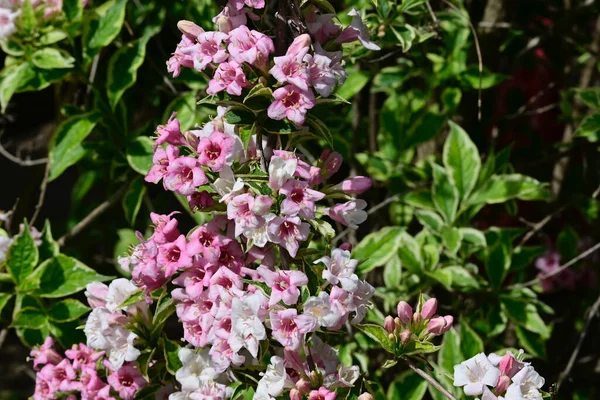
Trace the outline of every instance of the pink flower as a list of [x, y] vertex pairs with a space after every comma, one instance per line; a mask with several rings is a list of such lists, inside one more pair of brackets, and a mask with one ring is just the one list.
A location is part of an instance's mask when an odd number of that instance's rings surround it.
[[429, 333], [435, 336], [441, 335], [449, 330], [452, 326], [454, 321], [452, 316], [449, 315], [445, 316], [438, 316], [433, 318], [428, 322], [426, 330]]
[[348, 194], [361, 194], [368, 190], [371, 187], [372, 183], [371, 179], [363, 176], [357, 176], [349, 179], [345, 180], [338, 184], [333, 186], [332, 189], [342, 191]]
[[108, 292], [108, 286], [100, 282], [90, 282], [86, 287], [85, 295], [87, 298], [88, 303], [92, 308], [105, 307], [106, 303], [106, 296]]
[[308, 31], [315, 40], [320, 43], [326, 43], [333, 36], [337, 35], [340, 31], [340, 27], [330, 21], [337, 16], [334, 14], [317, 14], [313, 7], [313, 12], [306, 16]]
[[168, 215], [162, 215], [151, 212], [150, 215], [152, 222], [154, 225], [154, 232], [152, 236], [153, 241], [158, 244], [162, 244], [176, 240], [179, 237], [180, 233], [177, 227], [178, 223], [176, 219], [170, 217], [179, 212], [173, 212]]
[[197, 191], [188, 196], [187, 197], [189, 207], [192, 212], [198, 210], [200, 210], [214, 206], [213, 194], [212, 194], [205, 190], [201, 191]]
[[158, 183], [167, 173], [167, 169], [170, 164], [178, 158], [179, 154], [179, 150], [176, 146], [168, 145], [165, 149], [161, 148], [156, 148], [153, 158], [153, 164], [154, 164], [146, 176], [145, 181], [153, 183]]
[[311, 42], [311, 38], [309, 34], [305, 33], [296, 37], [288, 48], [286, 52], [286, 56], [290, 56], [295, 58], [301, 61], [310, 49]]
[[433, 298], [429, 298], [423, 305], [421, 311], [421, 316], [423, 320], [427, 320], [432, 318], [435, 314], [437, 309], [438, 304], [437, 299]]
[[252, 8], [261, 9], [265, 7], [265, 1], [263, 0], [231, 0], [231, 4], [235, 6], [237, 10], [241, 10], [243, 8], [244, 4]]
[[36, 376], [35, 392], [33, 398], [35, 400], [46, 400], [55, 398], [54, 393], [56, 392], [56, 388], [53, 387], [49, 378], [41, 373], [37, 373]]
[[185, 139], [181, 132], [180, 128], [180, 124], [179, 120], [175, 117], [177, 113], [174, 111], [168, 121], [167, 125], [159, 125], [157, 129], [158, 137], [154, 144], [154, 150], [160, 145], [164, 143], [168, 143], [172, 145], [177, 146], [186, 144]]
[[198, 147], [198, 162], [202, 165], [210, 167], [213, 171], [217, 172], [221, 171], [226, 164], [228, 156], [232, 153], [235, 145], [234, 139], [228, 135], [218, 131], [213, 131], [208, 138], [204, 137], [200, 140]]
[[63, 4], [62, 5], [62, 0], [46, 0], [45, 3], [46, 7], [44, 10], [44, 17], [47, 18], [51, 17], [53, 15], [61, 12]]
[[307, 54], [303, 60], [308, 63], [308, 70], [307, 68], [310, 83], [321, 96], [328, 97], [337, 84], [337, 78], [334, 72], [330, 67], [332, 60], [325, 55], [315, 54], [313, 55]]
[[73, 361], [73, 367], [76, 369], [82, 369], [91, 366], [95, 367], [95, 364], [98, 359], [104, 355], [104, 351], [98, 352], [82, 343], [77, 345], [73, 345], [71, 349], [65, 351], [65, 356]]
[[233, 8], [228, 6], [223, 8], [222, 12], [213, 18], [213, 21], [218, 27], [221, 32], [228, 33], [232, 30], [242, 25], [246, 25], [247, 21], [246, 12], [243, 10], [237, 10], [234, 6]]
[[288, 55], [284, 55], [286, 56], [274, 57], [274, 67], [269, 70], [269, 73], [274, 76], [277, 81], [281, 83], [287, 83], [292, 84], [305, 91], [308, 91], [308, 83], [309, 77], [307, 72], [306, 65], [302, 63], [302, 59], [298, 59], [294, 56]]
[[214, 95], [224, 90], [231, 95], [240, 96], [242, 92], [242, 88], [247, 87], [250, 85], [246, 78], [245, 73], [238, 62], [232, 60], [220, 64], [215, 72], [213, 79], [210, 80], [206, 92], [211, 95]]
[[282, 301], [287, 305], [292, 305], [296, 304], [300, 295], [299, 287], [308, 284], [308, 279], [304, 272], [292, 270], [280, 270], [276, 272], [269, 269], [261, 265], [257, 270], [260, 275], [271, 289], [271, 296], [269, 300], [269, 305], [273, 306]]
[[54, 342], [51, 337], [47, 337], [42, 345], [38, 347], [35, 347], [31, 350], [30, 355], [33, 359], [34, 363], [34, 367], [37, 371], [39, 365], [51, 364], [54, 365], [60, 363], [63, 358], [52, 348], [54, 346]]
[[209, 63], [214, 63], [219, 64], [224, 62], [227, 60], [228, 56], [223, 42], [227, 40], [228, 36], [227, 34], [220, 32], [204, 32], [197, 35], [198, 45], [199, 43], [198, 50], [194, 55], [194, 68], [198, 71], [203, 71]]
[[352, 16], [352, 21], [351, 25], [346, 28], [336, 40], [337, 43], [344, 43], [351, 42], [357, 40], [367, 49], [376, 51], [381, 49], [380, 47], [370, 40], [370, 35], [368, 29], [364, 24], [361, 17], [359, 12], [353, 8], [347, 15]]
[[268, 223], [268, 232], [269, 238], [272, 242], [280, 245], [286, 248], [291, 257], [295, 257], [299, 248], [299, 241], [304, 241], [308, 238], [309, 230], [309, 224], [301, 222], [299, 217], [276, 217]]
[[364, 210], [368, 204], [365, 201], [361, 199], [352, 200], [345, 203], [337, 204], [329, 209], [328, 216], [338, 222], [353, 229], [357, 229], [359, 224], [360, 224], [366, 220], [368, 215]]
[[259, 228], [265, 224], [265, 220], [262, 216], [270, 211], [273, 201], [269, 196], [260, 195], [255, 198], [250, 193], [245, 193], [234, 197], [233, 197], [227, 206], [227, 215], [229, 219], [235, 221], [235, 233], [236, 237], [249, 230]]
[[110, 396], [110, 392], [111, 386], [107, 385], [100, 389], [94, 397], [93, 396], [94, 400], [116, 400], [114, 397]]
[[65, 358], [59, 363], [56, 365], [48, 364], [41, 370], [48, 369], [48, 373], [52, 372], [51, 373], [51, 385], [59, 390], [63, 392], [67, 392], [75, 389], [78, 383], [73, 381], [78, 377], [76, 372], [69, 360]]
[[122, 367], [108, 376], [107, 381], [114, 390], [118, 392], [121, 399], [124, 400], [129, 400], [133, 399], [138, 391], [147, 385], [147, 381], [143, 377], [132, 365], [123, 365]]
[[192, 261], [189, 252], [188, 252], [186, 239], [184, 235], [180, 235], [174, 242], [167, 243], [159, 247], [159, 252], [157, 258], [159, 264], [163, 265], [166, 277], [172, 276], [177, 270], [189, 267]]
[[358, 260], [351, 259], [350, 252], [338, 248], [334, 248], [331, 253], [331, 257], [325, 256], [315, 261], [315, 263], [323, 263], [327, 267], [323, 270], [322, 277], [324, 279], [333, 285], [337, 285], [341, 281], [354, 278], [354, 272], [358, 264]]
[[196, 40], [199, 35], [205, 31], [201, 27], [190, 21], [185, 20], [181, 20], [177, 22], [177, 27], [180, 31], [183, 34], [193, 41]]
[[397, 306], [397, 311], [399, 319], [400, 317], [401, 322], [408, 325], [411, 321], [412, 320], [413, 310], [411, 306], [406, 302], [404, 301], [400, 301]]
[[311, 90], [303, 90], [293, 85], [287, 85], [276, 90], [273, 94], [275, 100], [268, 108], [267, 113], [270, 119], [281, 120], [285, 118], [300, 126], [304, 124], [306, 112], [315, 106], [316, 102], [314, 95]]
[[323, 178], [327, 179], [337, 173], [341, 166], [343, 161], [343, 158], [341, 154], [336, 152], [332, 152], [328, 148], [322, 152], [320, 157], [321, 167], [321, 173]]
[[185, 293], [194, 301], [199, 299], [203, 292], [205, 287], [209, 286], [210, 279], [212, 276], [212, 272], [199, 268], [193, 268], [178, 276], [173, 282], [174, 284], [185, 287]]
[[187, 196], [193, 194], [197, 187], [206, 184], [208, 180], [204, 172], [200, 167], [200, 164], [198, 160], [194, 158], [186, 156], [181, 156], [169, 164], [164, 180], [164, 185], [167, 190], [170, 190], [182, 195]]
[[313, 317], [305, 315], [298, 315], [296, 309], [285, 309], [277, 311], [274, 310], [270, 312], [271, 329], [273, 333], [273, 337], [280, 342], [283, 346], [292, 350], [295, 350], [299, 348], [304, 334], [315, 330], [317, 326], [316, 321]]
[[271, 39], [262, 33], [254, 30], [251, 31], [244, 25], [238, 27], [230, 32], [230, 42], [228, 48], [231, 58], [240, 64], [245, 62], [260, 68], [266, 64], [270, 53], [274, 52], [274, 45]]
[[308, 400], [335, 400], [338, 394], [324, 387], [322, 387], [318, 389], [320, 390], [312, 390], [309, 394]]
[[168, 72], [172, 73], [174, 78], [178, 77], [181, 71], [181, 67], [192, 68], [194, 64], [193, 56], [198, 50], [198, 44], [194, 42], [194, 39], [185, 34], [184, 34], [179, 44], [178, 44], [174, 54], [167, 62]]
[[298, 214], [307, 219], [314, 219], [316, 207], [315, 202], [324, 198], [326, 195], [322, 193], [309, 188], [306, 182], [290, 179], [283, 186], [279, 191], [281, 194], [285, 194], [286, 197], [281, 204], [281, 211], [283, 214], [293, 216]]

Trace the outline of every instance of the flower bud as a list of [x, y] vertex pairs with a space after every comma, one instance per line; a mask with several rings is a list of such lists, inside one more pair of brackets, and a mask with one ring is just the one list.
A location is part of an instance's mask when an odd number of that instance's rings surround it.
[[286, 56], [296, 57], [301, 60], [308, 51], [309, 47], [311, 43], [311, 39], [309, 34], [303, 34], [296, 37], [286, 52]]
[[427, 326], [426, 331], [431, 334], [436, 335], [440, 335], [447, 331], [452, 325], [452, 320], [449, 325], [444, 317], [439, 316], [430, 320]]
[[177, 26], [180, 31], [187, 36], [192, 39], [196, 39], [200, 34], [204, 32], [204, 30], [193, 22], [185, 20], [180, 20], [177, 24]]
[[398, 316], [402, 322], [402, 323], [407, 324], [409, 324], [411, 320], [413, 314], [413, 310], [411, 306], [406, 302], [404, 301], [400, 301], [397, 306], [397, 310]]
[[384, 329], [389, 333], [393, 333], [395, 330], [395, 325], [394, 318], [391, 316], [386, 316], [384, 322]]
[[291, 389], [289, 396], [290, 400], [302, 400], [303, 397], [298, 390], [294, 388], [295, 389]]
[[442, 333], [444, 333], [451, 329], [452, 325], [453, 325], [454, 319], [451, 315], [447, 315], [443, 317], [446, 322], [446, 326], [444, 332]]
[[421, 314], [423, 320], [427, 320], [432, 318], [435, 314], [437, 309], [438, 303], [436, 299], [435, 298], [431, 298], [425, 302], [422, 307]]
[[508, 352], [500, 359], [499, 366], [500, 372], [505, 375], [511, 378], [519, 372], [525, 365], [525, 364], [519, 361], [514, 357], [512, 353]]
[[495, 387], [496, 394], [500, 394], [506, 391], [507, 389], [511, 384], [511, 380], [508, 376], [504, 375], [502, 375], [499, 379]]
[[410, 330], [406, 329], [400, 335], [400, 339], [403, 344], [405, 344], [409, 342], [412, 336], [412, 332]]
[[402, 326], [402, 322], [399, 317], [395, 317], [397, 318], [394, 318], [395, 328], [396, 326], [396, 331], [398, 331], [399, 332]]
[[358, 396], [358, 400], [374, 400], [374, 399], [373, 395], [367, 392], [365, 392]]
[[413, 322], [417, 324], [423, 321], [421, 314], [418, 312], [414, 312], [413, 316], [412, 317]]
[[300, 394], [304, 395], [310, 392], [311, 390], [311, 383], [303, 379], [301, 379], [297, 381], [295, 385]]
[[327, 179], [334, 175], [340, 168], [343, 162], [343, 158], [341, 154], [336, 152], [332, 152], [327, 149], [322, 153], [320, 160], [322, 161], [321, 172], [322, 176]]
[[347, 242], [343, 242], [338, 248], [342, 250], [351, 252], [353, 247], [351, 243]]
[[198, 192], [198, 191], [187, 197], [188, 202], [191, 212], [195, 211], [196, 209], [201, 210], [213, 206], [214, 202], [213, 195], [204, 189], [203, 191]]
[[189, 146], [193, 148], [193, 149], [197, 149], [198, 148], [199, 140], [198, 136], [194, 134], [194, 133], [190, 131], [187, 131], [183, 133], [183, 135]]
[[371, 187], [372, 183], [371, 179], [363, 176], [357, 176], [349, 179], [345, 180], [338, 184], [333, 186], [332, 190], [342, 191], [348, 194], [361, 194], [368, 190]]

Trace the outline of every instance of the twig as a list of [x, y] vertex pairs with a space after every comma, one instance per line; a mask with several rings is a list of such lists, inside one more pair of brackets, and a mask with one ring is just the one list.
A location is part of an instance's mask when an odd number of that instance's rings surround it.
[[17, 157], [8, 152], [2, 145], [0, 142], [0, 154], [1, 154], [8, 159], [13, 162], [21, 166], [28, 167], [39, 165], [49, 162], [47, 158], [43, 158], [34, 160], [24, 160]]
[[435, 24], [437, 25], [438, 24], [438, 20], [431, 6], [429, 1], [426, 1], [425, 3], [429, 13], [434, 23]]
[[86, 90], [86, 97], [89, 97], [96, 76], [99, 60], [100, 54], [97, 54], [93, 59], [89, 77], [88, 80], [88, 84]]
[[512, 119], [516, 118], [520, 116], [526, 116], [537, 115], [542, 114], [558, 107], [560, 105], [557, 103], [553, 103], [548, 105], [532, 110], [522, 112], [518, 112], [505, 116], [505, 119]]
[[5, 328], [0, 331], [0, 348], [2, 347], [4, 342], [6, 338], [8, 333], [8, 329]]
[[509, 289], [531, 286], [536, 284], [543, 280], [547, 279], [561, 273], [561, 272], [583, 259], [590, 255], [600, 248], [600, 242], [595, 245], [589, 249], [583, 252], [563, 265], [559, 267], [559, 268], [548, 273], [537, 277], [525, 283], [512, 285], [506, 288]]
[[49, 174], [50, 166], [50, 162], [47, 162], [45, 167], [44, 176], [40, 186], [40, 192], [38, 200], [33, 214], [30, 221], [30, 226], [33, 226], [38, 216], [44, 201], [46, 191], [48, 183]]
[[404, 358], [404, 360], [407, 364], [409, 368], [415, 372], [423, 378], [430, 384], [446, 397], [447, 399], [452, 400], [456, 400], [456, 398], [446, 389], [438, 382], [424, 371], [419, 368], [408, 358]]
[[600, 308], [600, 297], [599, 297], [592, 306], [587, 317], [585, 325], [580, 335], [579, 339], [565, 368], [559, 376], [556, 386], [557, 391], [559, 390], [562, 383], [567, 377], [570, 373], [573, 367], [585, 338], [592, 321], [598, 312]]
[[107, 200], [102, 203], [97, 207], [88, 215], [82, 220], [74, 226], [72, 230], [66, 233], [61, 237], [57, 240], [59, 246], [63, 246], [66, 241], [80, 233], [84, 229], [99, 216], [114, 204], [118, 201], [128, 185], [124, 185]]
[[553, 212], [540, 221], [533, 225], [532, 229], [529, 231], [527, 233], [519, 243], [517, 247], [521, 247], [527, 242], [551, 220], [555, 216], [559, 214], [564, 210], [565, 206], [563, 206]]

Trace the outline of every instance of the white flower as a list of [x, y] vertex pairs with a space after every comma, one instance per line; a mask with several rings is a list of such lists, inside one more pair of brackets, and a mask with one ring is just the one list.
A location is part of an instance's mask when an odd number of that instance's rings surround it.
[[276, 215], [272, 213], [268, 213], [263, 216], [265, 223], [261, 227], [253, 229], [249, 229], [244, 232], [244, 234], [248, 239], [252, 240], [253, 244], [258, 247], [263, 247], [267, 244], [269, 240], [268, 231], [268, 223], [276, 217]]
[[284, 389], [287, 388], [293, 387], [293, 382], [288, 377], [285, 368], [285, 364], [283, 358], [276, 356], [270, 358], [270, 363], [258, 384], [253, 400], [271, 399], [272, 397], [276, 397], [282, 394]]
[[370, 300], [375, 292], [374, 287], [365, 281], [361, 281], [356, 275], [352, 275], [350, 278], [341, 280], [342, 288], [351, 294], [350, 302], [348, 305], [349, 310], [357, 313], [351, 322], [354, 323], [359, 323], [363, 320], [370, 305]]
[[241, 178], [235, 179], [232, 169], [228, 166], [224, 166], [224, 167], [219, 173], [219, 177], [211, 186], [218, 194], [223, 197], [218, 201], [227, 203], [231, 198], [241, 193], [244, 187], [244, 183]]
[[131, 295], [140, 290], [129, 280], [124, 278], [120, 278], [112, 281], [108, 287], [108, 292], [106, 296], [106, 307], [109, 311], [113, 312], [119, 310], [124, 310], [128, 307], [120, 307]]
[[326, 280], [333, 285], [337, 285], [341, 279], [349, 278], [353, 275], [359, 261], [351, 259], [349, 251], [336, 248], [331, 251], [331, 257], [323, 257], [315, 261], [315, 264], [320, 262], [325, 264], [326, 268], [322, 274], [322, 278]]
[[7, 236], [0, 236], [0, 263], [2, 263], [5, 261], [8, 250], [10, 247], [13, 241], [13, 239]]
[[188, 348], [181, 348], [177, 354], [183, 365], [176, 373], [176, 379], [181, 385], [182, 391], [193, 391], [200, 388], [203, 383], [207, 383], [212, 381], [218, 377], [219, 373], [214, 367], [208, 349], [197, 352]]
[[266, 339], [266, 333], [265, 328], [259, 317], [261, 306], [265, 303], [266, 299], [264, 295], [258, 291], [253, 294], [245, 296], [242, 299], [234, 298], [232, 302], [231, 314], [232, 326], [228, 341], [231, 348], [234, 352], [238, 352], [243, 346], [251, 353], [253, 357], [257, 357], [260, 340]]
[[87, 319], [84, 330], [87, 340], [87, 346], [97, 349], [106, 349], [108, 343], [103, 331], [103, 321], [107, 321], [111, 314], [106, 308], [99, 307], [92, 310]]
[[493, 366], [484, 353], [480, 353], [475, 356], [454, 367], [454, 386], [464, 386], [464, 393], [471, 396], [476, 396], [482, 394], [486, 385], [491, 386], [495, 386], [500, 376], [500, 370]]
[[271, 189], [275, 190], [279, 190], [294, 174], [296, 170], [297, 164], [297, 159], [293, 158], [287, 159], [277, 156], [272, 156], [269, 166], [269, 185]]
[[16, 30], [14, 22], [17, 17], [21, 14], [21, 9], [13, 12], [10, 9], [0, 8], [0, 39], [4, 39], [12, 35]]
[[364, 24], [360, 14], [357, 10], [353, 8], [347, 15], [352, 16], [352, 21], [351, 26], [356, 29], [359, 33], [358, 39], [363, 46], [368, 49], [376, 51], [381, 50], [379, 46], [370, 40], [370, 35], [368, 29]]
[[324, 291], [320, 292], [318, 297], [313, 296], [308, 298], [304, 305], [304, 314], [314, 317], [318, 322], [320, 326], [327, 327], [332, 327], [338, 324], [339, 321], [342, 316], [339, 312], [337, 308], [332, 308], [330, 305], [330, 297], [328, 293]]
[[115, 370], [118, 370], [123, 364], [125, 362], [135, 361], [140, 355], [140, 351], [134, 347], [134, 342], [137, 337], [135, 333], [131, 332], [124, 328], [120, 328], [120, 327], [113, 330], [111, 334], [107, 338], [110, 346], [106, 349], [109, 356], [109, 360]]
[[539, 390], [543, 386], [545, 382], [544, 378], [537, 373], [532, 366], [527, 365], [512, 378], [513, 383], [507, 390], [506, 397], [505, 395], [506, 400], [526, 400], [530, 399], [539, 400], [543, 398]]
[[360, 374], [360, 369], [358, 366], [354, 366], [346, 367], [342, 364], [338, 372], [338, 377], [337, 386], [342, 387], [353, 387], [355, 381], [359, 378]]

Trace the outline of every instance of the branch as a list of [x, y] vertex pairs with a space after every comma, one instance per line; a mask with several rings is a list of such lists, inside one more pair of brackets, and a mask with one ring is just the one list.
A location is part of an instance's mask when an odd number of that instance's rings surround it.
[[527, 242], [538, 232], [555, 216], [559, 214], [564, 210], [566, 206], [561, 207], [545, 217], [545, 218], [533, 225], [532, 229], [527, 233], [519, 243], [516, 247], [521, 247]]
[[50, 166], [50, 162], [47, 162], [44, 173], [43, 179], [40, 186], [40, 192], [39, 196], [38, 201], [35, 208], [34, 213], [30, 221], [30, 226], [33, 226], [38, 216], [44, 201], [46, 191], [48, 183], [49, 174]]
[[25, 167], [29, 167], [43, 164], [48, 162], [48, 158], [44, 158], [33, 160], [24, 160], [17, 157], [8, 152], [0, 143], [0, 154], [1, 154], [8, 159], [13, 162], [21, 166]]
[[57, 243], [62, 247], [67, 240], [77, 235], [91, 223], [99, 216], [118, 201], [124, 192], [128, 185], [124, 185], [107, 200], [102, 203], [97, 207], [87, 216], [77, 224], [73, 228], [72, 230], [66, 233], [58, 239]]
[[556, 384], [557, 391], [559, 390], [562, 383], [567, 377], [570, 373], [573, 367], [577, 357], [585, 338], [592, 321], [598, 312], [600, 308], [600, 297], [599, 297], [592, 306], [587, 317], [585, 325], [580, 335], [579, 339], [566, 367], [560, 375]]
[[452, 400], [457, 400], [453, 395], [438, 382], [424, 371], [419, 368], [408, 358], [404, 358], [404, 360], [411, 369], [423, 378], [430, 384], [446, 397], [447, 399]]

